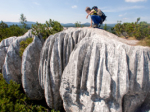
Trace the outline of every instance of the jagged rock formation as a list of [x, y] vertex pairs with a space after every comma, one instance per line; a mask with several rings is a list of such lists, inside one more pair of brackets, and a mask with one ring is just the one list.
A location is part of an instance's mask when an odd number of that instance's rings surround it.
[[17, 38], [15, 37], [11, 37], [6, 39], [5, 39], [1, 41], [0, 46], [0, 72], [2, 69], [2, 67], [4, 63], [5, 57], [7, 53], [8, 47], [11, 46], [9, 45], [13, 43], [12, 42]]
[[[65, 110], [68, 112], [123, 112], [136, 112], [144, 102], [145, 99], [149, 92], [150, 82], [149, 83], [150, 67], [150, 48], [146, 47], [137, 46], [135, 47], [127, 45], [117, 40], [113, 35], [106, 32], [102, 31], [95, 30], [96, 33], [89, 38], [83, 38], [71, 54], [69, 62], [64, 71], [62, 77], [60, 91], [61, 96], [63, 100]], [[106, 35], [102, 34], [106, 33]]]
[[60, 97], [59, 91], [61, 79], [62, 73], [69, 60], [70, 55], [76, 44], [83, 38], [87, 35], [88, 37], [89, 33], [86, 33], [80, 30], [76, 30], [74, 29], [71, 31], [65, 31], [49, 37], [46, 41], [44, 45], [41, 53], [39, 69], [39, 77], [40, 83], [42, 87], [45, 91], [45, 98], [49, 107], [57, 110], [61, 110], [63, 105], [62, 106], [62, 101]]
[[[5, 61], [3, 68], [3, 75], [7, 82], [11, 79], [21, 84], [21, 75], [22, 77], [22, 84], [25, 91], [30, 98], [38, 100], [42, 99], [44, 90], [44, 95], [47, 103], [50, 108], [54, 108], [56, 110], [60, 110], [64, 107], [67, 112], [134, 112], [138, 111], [142, 112], [146, 111], [150, 109], [149, 101], [150, 91], [149, 89], [150, 85], [149, 74], [150, 76], [150, 51], [149, 47], [136, 46], [132, 46], [132, 43], [129, 41], [118, 37], [114, 35], [103, 30], [98, 29], [84, 28], [70, 28], [72, 29], [65, 30], [52, 36], [48, 37], [44, 44], [38, 38], [34, 38], [34, 42], [31, 43], [26, 49], [23, 55], [22, 62], [21, 61], [21, 57], [19, 55], [19, 42], [23, 40], [32, 36], [30, 30], [26, 35], [22, 37], [17, 38], [9, 48], [6, 56]], [[21, 64], [22, 66], [22, 75], [21, 72]]]
[[38, 37], [34, 36], [34, 38], [33, 42], [29, 45], [28, 46], [25, 50], [22, 57], [22, 85], [25, 92], [30, 99], [35, 100], [42, 100], [44, 96], [44, 92], [39, 83], [38, 72], [39, 63], [40, 59], [40, 54], [43, 44], [43, 42]]
[[25, 35], [18, 37], [17, 37], [9, 47], [7, 53], [6, 58], [5, 56], [5, 60], [2, 71], [4, 78], [8, 84], [10, 81], [11, 80], [15, 81], [20, 84], [21, 84], [21, 64], [22, 60], [20, 56], [19, 57], [20, 42], [27, 39], [28, 38], [32, 38], [32, 34], [30, 29]]

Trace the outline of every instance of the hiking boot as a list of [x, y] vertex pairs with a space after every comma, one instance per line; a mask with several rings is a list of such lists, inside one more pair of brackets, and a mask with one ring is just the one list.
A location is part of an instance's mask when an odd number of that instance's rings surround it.
[[94, 24], [93, 27], [94, 28], [98, 28], [98, 24]]

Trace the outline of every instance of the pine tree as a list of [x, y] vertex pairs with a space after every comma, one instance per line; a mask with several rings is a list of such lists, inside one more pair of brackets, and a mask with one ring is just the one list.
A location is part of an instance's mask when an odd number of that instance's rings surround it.
[[28, 27], [27, 26], [26, 21], [27, 23], [27, 20], [25, 16], [23, 15], [25, 14], [21, 14], [20, 17], [20, 21], [24, 28]]

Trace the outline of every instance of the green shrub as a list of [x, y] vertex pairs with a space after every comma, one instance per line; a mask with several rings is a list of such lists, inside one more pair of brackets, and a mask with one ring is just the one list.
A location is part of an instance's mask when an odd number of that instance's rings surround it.
[[11, 25], [13, 26], [8, 27], [8, 25], [3, 22], [1, 22], [0, 25], [0, 42], [4, 39], [5, 39], [12, 36], [20, 36], [26, 33], [28, 29], [22, 28], [20, 28], [20, 27], [16, 25]]
[[42, 36], [43, 38], [44, 39], [45, 39], [51, 35], [52, 35], [59, 32], [63, 30], [63, 26], [58, 22], [50, 19], [48, 22], [47, 20], [45, 24], [41, 24], [37, 22], [35, 25], [32, 25], [32, 34], [38, 36]]
[[45, 111], [49, 110], [44, 107], [40, 105], [34, 105], [32, 101], [25, 95], [21, 89], [21, 86], [15, 82], [11, 81], [10, 80], [10, 84], [7, 84], [3, 77], [1, 73], [0, 74], [0, 112], [47, 112]]
[[54, 109], [52, 110], [50, 111], [52, 112], [61, 112], [59, 111], [55, 111]]
[[116, 35], [117, 34], [119, 36], [130, 37], [134, 37], [139, 40], [141, 40], [147, 38], [150, 34], [150, 25], [146, 22], [140, 22], [139, 23], [140, 19], [139, 17], [135, 23], [123, 23], [122, 25], [120, 21], [119, 23], [115, 25], [114, 29], [113, 29]]
[[32, 43], [33, 39], [34, 38], [28, 38], [24, 41], [21, 41], [20, 44], [20, 49], [19, 54], [21, 58], [22, 56], [24, 51], [29, 44]]

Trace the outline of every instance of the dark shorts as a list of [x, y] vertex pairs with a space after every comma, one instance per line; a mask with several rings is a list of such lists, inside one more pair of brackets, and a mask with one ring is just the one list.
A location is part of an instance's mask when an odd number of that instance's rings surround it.
[[99, 24], [101, 21], [101, 17], [97, 15], [91, 15], [91, 18], [94, 24]]

